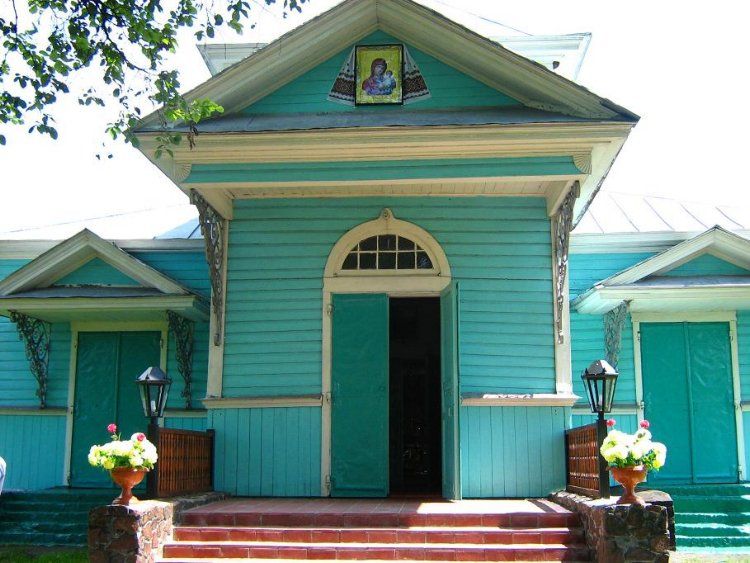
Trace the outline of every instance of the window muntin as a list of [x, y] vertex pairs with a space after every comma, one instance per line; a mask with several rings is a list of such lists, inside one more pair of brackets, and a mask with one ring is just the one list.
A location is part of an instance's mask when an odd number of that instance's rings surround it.
[[425, 250], [413, 241], [400, 235], [388, 234], [382, 234], [365, 238], [352, 248], [345, 258], [341, 269], [345, 271], [392, 270], [433, 270], [434, 266], [431, 259]]

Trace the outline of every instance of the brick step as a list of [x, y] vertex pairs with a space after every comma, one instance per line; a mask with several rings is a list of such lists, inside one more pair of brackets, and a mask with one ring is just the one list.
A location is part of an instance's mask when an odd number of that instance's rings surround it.
[[481, 513], [474, 514], [470, 513], [437, 514], [433, 513], [397, 513], [381, 512], [368, 514], [364, 513], [265, 512], [212, 512], [193, 510], [183, 514], [183, 524], [189, 526], [240, 526], [332, 528], [389, 528], [428, 527], [471, 527], [476, 526], [510, 528], [532, 528], [581, 527], [580, 519], [576, 513], [497, 513], [493, 514]]
[[378, 528], [298, 528], [244, 527], [187, 527], [182, 526], [174, 528], [174, 540], [179, 541], [246, 541], [324, 543], [412, 543], [511, 544], [584, 544], [584, 537], [582, 528], [557, 527], [553, 528], [513, 528], [481, 527], [450, 528], [446, 527]]
[[590, 552], [585, 545], [568, 546], [560, 544], [495, 544], [489, 545], [438, 543], [426, 545], [379, 543], [352, 543], [348, 544], [289, 542], [226, 542], [170, 542], [165, 545], [162, 561], [174, 561], [183, 558], [203, 558], [214, 559], [237, 558], [274, 559], [293, 559], [382, 560], [453, 560], [476, 561], [539, 560], [550, 561], [590, 561]]

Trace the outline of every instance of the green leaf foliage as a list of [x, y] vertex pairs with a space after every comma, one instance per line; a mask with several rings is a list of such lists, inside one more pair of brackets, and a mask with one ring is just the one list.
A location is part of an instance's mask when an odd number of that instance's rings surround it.
[[[104, 129], [112, 139], [123, 138], [132, 144], [137, 142], [130, 130], [154, 105], [160, 108], [164, 130], [158, 152], [171, 154], [169, 147], [181, 142], [181, 136], [166, 132], [169, 122], [187, 123], [190, 132], [186, 135], [190, 147], [194, 147], [199, 122], [224, 111], [219, 105], [207, 99], [187, 100], [180, 95], [180, 76], [177, 70], [169, 67], [167, 56], [178, 48], [177, 35], [182, 29], [190, 29], [197, 40], [214, 37], [219, 28], [227, 27], [241, 34], [252, 10], [262, 8], [262, 4], [283, 4], [284, 11], [299, 11], [306, 0], [2, 0], [0, 4], [0, 127], [25, 126], [30, 133], [36, 132], [57, 139], [58, 133], [54, 125], [53, 107], [61, 95], [74, 94], [82, 107], [106, 105], [105, 99], [115, 99], [120, 115]], [[83, 92], [70, 93], [72, 78], [83, 73], [97, 76], [95, 83]], [[6, 136], [0, 133], [0, 146], [5, 144]]]

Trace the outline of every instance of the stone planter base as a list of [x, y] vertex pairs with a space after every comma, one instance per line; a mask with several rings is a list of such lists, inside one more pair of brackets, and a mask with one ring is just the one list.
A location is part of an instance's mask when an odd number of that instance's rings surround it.
[[88, 548], [90, 561], [96, 563], [114, 562], [153, 563], [161, 554], [162, 547], [172, 534], [173, 525], [179, 522], [182, 512], [193, 507], [223, 499], [227, 496], [222, 493], [204, 493], [200, 494], [164, 500], [152, 500], [135, 502], [129, 505], [110, 505], [93, 508], [89, 514]]
[[658, 491], [645, 491], [641, 493], [646, 505], [616, 505], [617, 495], [607, 499], [594, 499], [562, 491], [549, 495], [551, 500], [580, 515], [586, 537], [586, 542], [595, 555], [595, 560], [609, 563], [634, 562], [656, 562], [660, 563], [669, 561], [669, 550], [674, 548], [674, 515], [671, 498], [665, 493]]

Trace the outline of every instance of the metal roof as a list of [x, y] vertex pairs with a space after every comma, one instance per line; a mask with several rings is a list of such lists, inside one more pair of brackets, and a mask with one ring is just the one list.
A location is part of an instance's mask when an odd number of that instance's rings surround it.
[[717, 225], [731, 231], [742, 231], [750, 229], [750, 207], [739, 205], [718, 205], [710, 203], [678, 200], [664, 197], [630, 194], [602, 190], [596, 197], [576, 228], [574, 234], [595, 234], [692, 232], [698, 233]]

